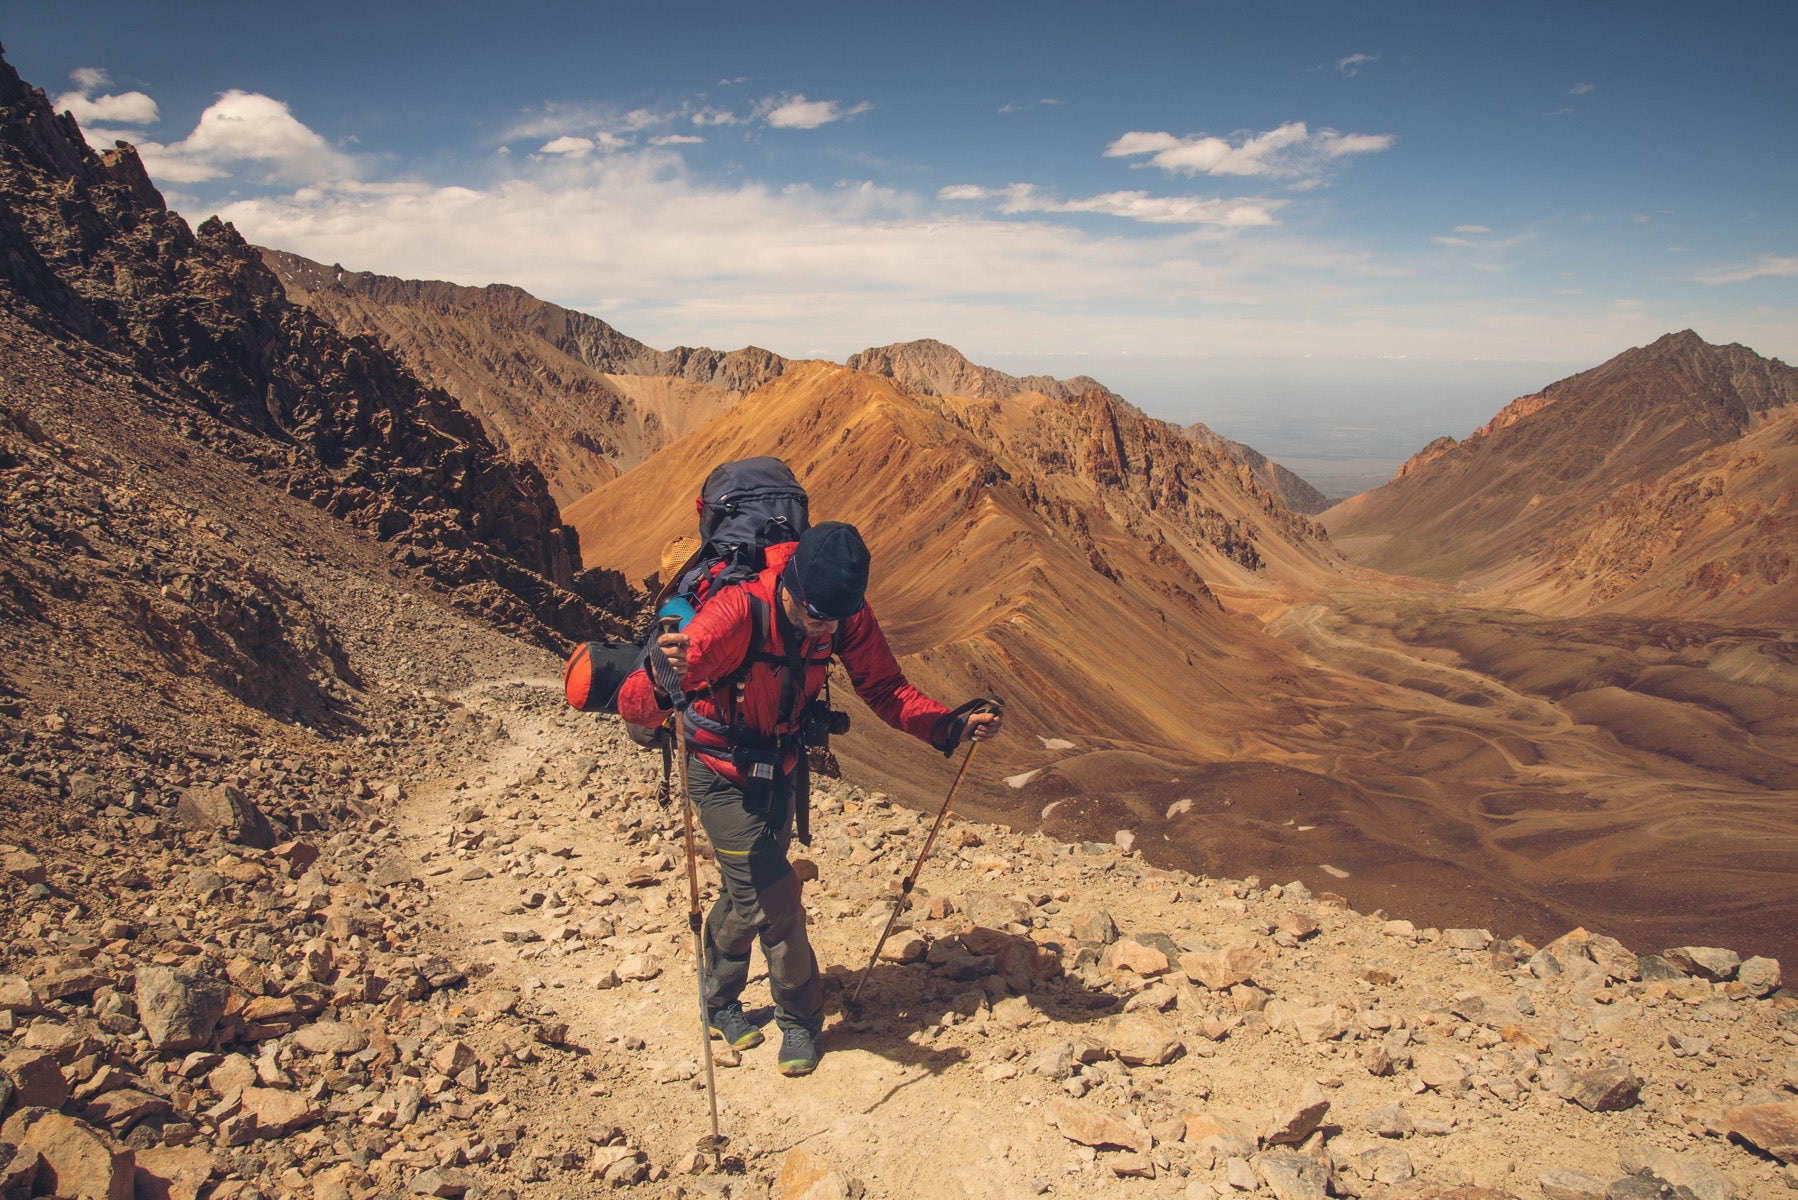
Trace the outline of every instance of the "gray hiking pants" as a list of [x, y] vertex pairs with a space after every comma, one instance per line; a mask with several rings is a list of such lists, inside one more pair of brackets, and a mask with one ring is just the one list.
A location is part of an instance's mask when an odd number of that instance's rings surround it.
[[689, 782], [699, 819], [712, 845], [722, 880], [721, 894], [706, 918], [703, 993], [709, 1010], [736, 1002], [747, 982], [752, 943], [761, 941], [778, 1025], [783, 1029], [800, 1026], [817, 1033], [822, 1023], [822, 990], [816, 960], [807, 936], [800, 882], [786, 858], [793, 835], [794, 779], [785, 775], [743, 787], [723, 779], [695, 755], [689, 757]]

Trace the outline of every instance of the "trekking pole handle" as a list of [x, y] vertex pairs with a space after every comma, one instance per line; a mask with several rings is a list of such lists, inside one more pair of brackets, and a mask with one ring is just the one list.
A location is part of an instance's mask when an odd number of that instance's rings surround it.
[[995, 695], [989, 694], [966, 702], [949, 713], [950, 718], [961, 718], [977, 712], [1001, 712], [1005, 706], [1003, 699]]
[[[656, 688], [670, 698], [670, 707], [677, 712], [686, 707], [687, 700], [684, 690], [684, 681], [675, 677], [673, 665], [659, 647], [659, 638], [651, 640], [644, 654], [645, 668]], [[669, 615], [658, 620], [658, 627], [662, 633], [676, 633], [680, 631], [679, 619]]]
[[956, 732], [955, 740], [946, 746], [939, 746], [945, 758], [953, 757], [954, 751], [960, 743], [966, 728], [966, 718], [977, 713], [989, 713], [1002, 714], [1005, 703], [999, 696], [989, 694], [969, 701], [946, 714], [939, 722]]

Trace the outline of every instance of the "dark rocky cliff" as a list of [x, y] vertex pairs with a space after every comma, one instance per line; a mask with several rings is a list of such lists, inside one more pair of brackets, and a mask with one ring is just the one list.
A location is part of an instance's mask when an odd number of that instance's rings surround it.
[[8, 201], [0, 213], [0, 288], [9, 311], [53, 339], [82, 341], [128, 359], [147, 381], [145, 404], [198, 440], [256, 468], [261, 478], [390, 543], [394, 557], [457, 591], [459, 602], [545, 641], [590, 636], [605, 623], [598, 605], [621, 599], [619, 580], [597, 571], [578, 576], [579, 547], [535, 469], [501, 456], [473, 419], [446, 393], [423, 385], [389, 355], [365, 339], [347, 338], [286, 299], [280, 282], [232, 227], [214, 218], [194, 229], [167, 208], [131, 146], [94, 154], [70, 117], [53, 113], [42, 91], [28, 86], [0, 59], [0, 185]]
[[292, 253], [267, 249], [264, 257], [284, 280], [290, 278], [308, 292], [339, 290], [389, 306], [478, 311], [527, 331], [595, 370], [616, 374], [672, 377], [746, 393], [784, 372], [788, 360], [754, 345], [730, 352], [684, 346], [665, 351], [656, 350], [592, 316], [542, 300], [507, 283], [473, 287], [442, 281], [412, 280], [319, 264]]

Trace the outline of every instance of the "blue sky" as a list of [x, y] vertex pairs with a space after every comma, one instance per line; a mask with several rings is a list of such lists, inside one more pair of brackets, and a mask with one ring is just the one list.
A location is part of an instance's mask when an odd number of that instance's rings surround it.
[[101, 140], [133, 140], [173, 206], [193, 221], [221, 212], [251, 240], [359, 269], [472, 283], [505, 282], [597, 315], [652, 345], [765, 346], [785, 355], [839, 358], [870, 345], [933, 336], [1005, 369], [1092, 373], [1159, 416], [1207, 422], [1278, 457], [1328, 463], [1348, 440], [1384, 464], [1438, 433], [1464, 434], [1512, 397], [1678, 328], [1790, 360], [1798, 353], [1797, 3], [1411, 3], [571, 4], [111, 4], [16, 5], [0, 28], [9, 61]]

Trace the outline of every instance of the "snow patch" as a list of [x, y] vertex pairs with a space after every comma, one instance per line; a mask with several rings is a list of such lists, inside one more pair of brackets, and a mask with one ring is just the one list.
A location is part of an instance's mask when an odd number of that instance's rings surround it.
[[1046, 750], [1065, 750], [1075, 748], [1075, 743], [1061, 738], [1051, 738], [1037, 735]]
[[1015, 789], [1024, 787], [1042, 773], [1044, 769], [1043, 767], [1017, 775], [1006, 777], [1004, 781], [1011, 787]]
[[1340, 879], [1345, 879], [1350, 877], [1350, 873], [1346, 871], [1328, 864], [1320, 864], [1320, 869], [1333, 877]]

